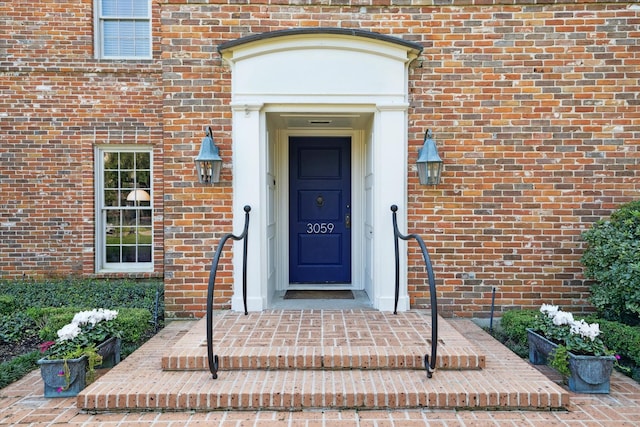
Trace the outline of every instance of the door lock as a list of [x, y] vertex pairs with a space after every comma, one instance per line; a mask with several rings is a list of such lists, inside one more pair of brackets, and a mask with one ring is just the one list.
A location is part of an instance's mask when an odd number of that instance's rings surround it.
[[347, 213], [345, 217], [345, 227], [346, 229], [350, 229], [351, 225], [351, 218], [349, 213]]

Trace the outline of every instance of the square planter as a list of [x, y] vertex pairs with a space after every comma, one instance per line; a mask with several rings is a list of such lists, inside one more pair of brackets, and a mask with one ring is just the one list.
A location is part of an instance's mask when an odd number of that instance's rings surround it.
[[96, 350], [99, 355], [102, 356], [102, 361], [101, 365], [95, 367], [98, 368], [110, 368], [116, 365], [120, 362], [121, 338], [111, 337], [97, 346], [96, 345]]
[[548, 356], [558, 347], [558, 345], [533, 331], [532, 329], [527, 328], [527, 332], [529, 351], [529, 361], [535, 365], [546, 365]]
[[[86, 387], [86, 377], [88, 366], [88, 359], [85, 355], [79, 358], [66, 360], [59, 359], [53, 360], [41, 359], [37, 362], [40, 367], [41, 374], [44, 384], [44, 397], [70, 397], [75, 396]], [[103, 358], [102, 364], [95, 368], [111, 368], [120, 362], [120, 352], [121, 342], [120, 338], [113, 337], [96, 346], [96, 350]]]
[[[603, 393], [605, 394], [610, 392], [610, 378], [615, 360], [615, 356], [598, 356], [576, 355], [569, 353], [569, 365], [570, 375], [568, 379], [569, 390], [579, 393]], [[533, 365], [546, 364], [549, 354], [559, 346], [557, 344], [538, 334], [531, 329], [527, 329], [529, 348], [529, 360]]]
[[81, 358], [64, 360], [59, 359], [53, 360], [41, 359], [37, 362], [40, 367], [41, 374], [44, 384], [44, 397], [68, 397], [75, 396], [85, 387], [87, 366], [87, 356], [79, 357]]
[[581, 393], [587, 393], [608, 394], [610, 391], [610, 378], [616, 358], [613, 356], [594, 356], [574, 355], [570, 353], [569, 360], [569, 366], [571, 374], [568, 381], [570, 390]]

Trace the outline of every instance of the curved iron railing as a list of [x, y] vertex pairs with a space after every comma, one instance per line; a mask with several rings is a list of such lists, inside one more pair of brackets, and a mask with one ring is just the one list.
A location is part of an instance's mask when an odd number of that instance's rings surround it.
[[220, 257], [226, 241], [230, 239], [237, 241], [244, 239], [243, 256], [243, 299], [245, 315], [248, 315], [247, 304], [246, 286], [247, 268], [247, 257], [248, 235], [250, 205], [244, 206], [245, 216], [245, 220], [243, 232], [237, 236], [231, 233], [226, 234], [220, 241], [214, 256], [210, 273], [208, 285], [206, 318], [207, 330], [207, 347], [209, 368], [213, 379], [217, 379], [217, 373], [219, 365], [219, 360], [218, 356], [213, 354], [212, 342], [213, 332], [213, 310], [214, 288], [216, 275]]
[[397, 314], [397, 308], [399, 297], [399, 239], [407, 241], [413, 238], [417, 241], [421, 249], [425, 263], [427, 272], [430, 289], [431, 317], [431, 327], [432, 331], [431, 342], [431, 356], [427, 355], [424, 356], [424, 363], [428, 378], [431, 378], [435, 369], [437, 353], [438, 336], [437, 311], [437, 300], [434, 275], [430, 258], [423, 240], [419, 235], [415, 234], [404, 235], [399, 232], [397, 224], [397, 205], [391, 205], [394, 232], [395, 254], [395, 297], [394, 314]]

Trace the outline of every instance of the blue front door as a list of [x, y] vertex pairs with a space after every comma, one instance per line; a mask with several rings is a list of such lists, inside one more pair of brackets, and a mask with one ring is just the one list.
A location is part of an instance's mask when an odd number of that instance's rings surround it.
[[294, 283], [351, 283], [351, 139], [347, 137], [291, 137], [289, 141], [289, 203], [290, 211], [289, 222], [290, 226], [289, 239], [289, 282]]

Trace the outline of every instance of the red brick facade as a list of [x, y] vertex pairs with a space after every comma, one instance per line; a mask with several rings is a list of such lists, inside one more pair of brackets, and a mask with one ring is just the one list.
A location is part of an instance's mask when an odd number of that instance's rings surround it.
[[[153, 146], [154, 172], [154, 272], [133, 274], [137, 277], [164, 277], [168, 315], [178, 317], [203, 316], [209, 263], [219, 236], [231, 230], [232, 201], [230, 71], [216, 50], [219, 44], [253, 34], [298, 27], [349, 27], [393, 36], [421, 44], [425, 49], [409, 68], [409, 139], [408, 230], [423, 235], [435, 266], [440, 307], [446, 315], [487, 317], [494, 287], [498, 311], [513, 306], [534, 307], [542, 302], [585, 307], [588, 294], [579, 260], [583, 246], [579, 233], [623, 203], [640, 197], [640, 6], [631, 2], [528, 1], [526, 6], [510, 1], [347, 1], [341, 2], [251, 1], [246, 4], [223, 1], [153, 0], [153, 60], [141, 61], [103, 61], [93, 58], [93, 1], [17, 0], [0, 4], [0, 257], [0, 278], [95, 275], [94, 145], [102, 143]], [[225, 164], [219, 186], [198, 186], [193, 164], [205, 126], [211, 126]], [[426, 128], [432, 129], [444, 163], [443, 182], [433, 189], [419, 185], [413, 166]], [[416, 246], [410, 246], [409, 291], [412, 307], [428, 307], [428, 291]], [[228, 307], [231, 294], [231, 265], [225, 257], [216, 299], [218, 308]]]

